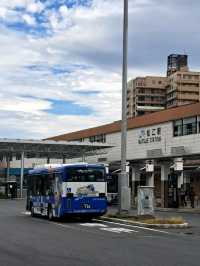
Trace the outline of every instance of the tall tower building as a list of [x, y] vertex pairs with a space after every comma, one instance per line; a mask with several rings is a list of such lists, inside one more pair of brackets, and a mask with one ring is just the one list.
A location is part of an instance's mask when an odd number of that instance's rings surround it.
[[167, 65], [167, 76], [169, 76], [177, 71], [184, 70], [188, 71], [188, 56], [186, 55], [174, 54], [172, 54], [168, 56]]
[[172, 54], [168, 56], [167, 67], [167, 73], [168, 79], [166, 89], [166, 108], [174, 107], [182, 105], [195, 103], [200, 101], [200, 72], [189, 71], [188, 66], [188, 55]]

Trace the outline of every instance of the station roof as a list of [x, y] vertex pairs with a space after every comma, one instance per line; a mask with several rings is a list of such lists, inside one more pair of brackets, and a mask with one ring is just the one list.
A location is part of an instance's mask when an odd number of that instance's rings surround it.
[[[128, 129], [132, 129], [150, 126], [153, 126], [161, 123], [165, 123], [167, 122], [190, 117], [200, 115], [200, 103], [195, 103], [197, 104], [190, 104], [172, 108], [166, 109], [161, 111], [132, 118], [126, 120], [128, 125], [127, 124]], [[121, 121], [115, 121], [115, 122], [96, 127], [69, 133], [48, 138], [48, 139], [55, 140], [59, 140], [72, 141], [77, 139], [86, 138], [97, 135], [102, 134], [107, 134], [116, 133], [121, 131]]]
[[77, 142], [60, 141], [48, 140], [38, 140], [16, 139], [9, 139], [3, 138], [5, 139], [0, 139], [0, 156], [7, 155], [19, 155], [23, 152], [25, 152], [25, 157], [30, 158], [64, 158], [68, 159], [81, 157], [85, 155], [93, 155], [98, 154], [105, 153], [105, 149], [113, 147], [113, 146], [105, 144], [84, 142], [85, 143]]

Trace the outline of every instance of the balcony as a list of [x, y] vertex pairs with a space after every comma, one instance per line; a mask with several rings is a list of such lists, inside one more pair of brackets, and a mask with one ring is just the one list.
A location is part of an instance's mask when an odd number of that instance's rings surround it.
[[165, 108], [166, 107], [152, 106], [145, 106], [147, 105], [139, 106], [137, 104], [137, 111], [155, 111], [164, 110]]
[[182, 100], [190, 100], [199, 101], [199, 95], [189, 94], [178, 94], [177, 97], [177, 99]]

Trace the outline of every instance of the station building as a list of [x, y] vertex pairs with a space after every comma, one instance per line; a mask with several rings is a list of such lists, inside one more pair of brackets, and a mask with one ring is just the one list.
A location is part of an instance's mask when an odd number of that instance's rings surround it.
[[[185, 193], [186, 204], [190, 207], [190, 194], [192, 190], [195, 201], [195, 207], [200, 207], [200, 103], [196, 103], [168, 109], [162, 111], [128, 119], [127, 142], [127, 161], [129, 164], [129, 178], [132, 194], [132, 203], [135, 204], [137, 197], [137, 186], [144, 185], [154, 186], [156, 205], [163, 207], [179, 207], [182, 203], [180, 199], [181, 193]], [[110, 173], [113, 178], [111, 186], [114, 193], [117, 189], [117, 179], [115, 173], [120, 172], [121, 140], [121, 121], [117, 121], [112, 123], [100, 126], [49, 138], [53, 141], [62, 141], [96, 142], [109, 144], [114, 147], [108, 149], [105, 153], [97, 156], [89, 156], [85, 159], [89, 162], [97, 161], [107, 163], [110, 165]]]

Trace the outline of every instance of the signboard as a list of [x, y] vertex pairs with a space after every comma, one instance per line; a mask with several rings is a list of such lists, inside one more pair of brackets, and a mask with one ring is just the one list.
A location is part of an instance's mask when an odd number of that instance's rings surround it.
[[146, 161], [146, 163], [145, 168], [146, 172], [154, 172], [154, 165], [153, 161]]
[[156, 142], [160, 142], [161, 140], [161, 127], [155, 127], [157, 128], [145, 129], [141, 129], [139, 133], [138, 144], [144, 144]]
[[145, 186], [142, 186], [138, 187], [138, 215], [153, 215], [154, 213], [154, 189], [153, 187]]
[[174, 171], [183, 171], [183, 159], [181, 158], [175, 158], [174, 161]]
[[178, 161], [174, 163], [174, 171], [183, 171], [183, 162], [182, 161]]

